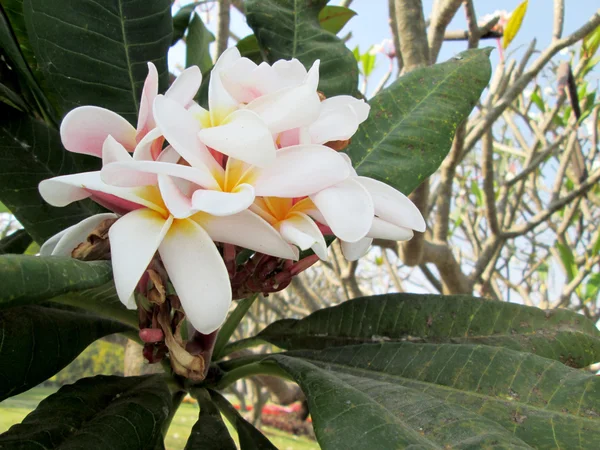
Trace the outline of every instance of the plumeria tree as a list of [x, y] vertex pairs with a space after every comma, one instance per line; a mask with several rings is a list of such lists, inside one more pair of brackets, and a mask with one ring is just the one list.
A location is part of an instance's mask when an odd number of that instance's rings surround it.
[[[0, 436], [0, 448], [161, 448], [168, 425], [186, 392], [197, 399], [201, 411], [185, 448], [236, 448], [222, 417], [236, 429], [241, 449], [276, 448], [236, 410], [222, 393], [244, 377], [277, 377], [297, 384], [304, 393], [321, 448], [525, 448], [588, 447], [598, 439], [599, 387], [594, 375], [578, 370], [600, 360], [600, 334], [590, 320], [569, 311], [552, 312], [468, 296], [394, 294], [357, 298], [298, 319], [279, 320], [240, 340], [233, 334], [258, 297], [282, 291], [315, 262], [328, 259], [328, 246], [335, 241], [339, 257], [355, 263], [376, 242], [421, 240], [426, 228], [419, 196], [448, 153], [490, 79], [489, 49], [470, 49], [434, 66], [423, 59], [435, 45], [422, 44], [425, 23], [420, 2], [395, 1], [396, 28], [407, 34], [400, 42], [405, 73], [367, 102], [359, 94], [357, 60], [338, 36], [339, 22], [327, 18], [348, 16], [345, 8], [335, 9], [324, 1], [248, 0], [242, 5], [254, 34], [227, 48], [229, 2], [219, 2], [216, 64], [206, 52], [211, 36], [191, 7], [171, 14], [171, 1], [3, 0], [0, 25], [2, 46], [0, 199], [25, 229], [2, 239], [0, 313], [0, 400], [28, 390], [57, 373], [91, 343], [112, 333], [123, 333], [140, 343], [145, 360], [164, 369], [158, 374], [132, 377], [102, 376], [82, 379], [45, 399], [25, 420]], [[169, 46], [186, 36], [188, 68], [171, 78], [166, 61]], [[39, 255], [20, 255], [32, 240], [41, 245]], [[265, 353], [244, 352], [261, 345]]]

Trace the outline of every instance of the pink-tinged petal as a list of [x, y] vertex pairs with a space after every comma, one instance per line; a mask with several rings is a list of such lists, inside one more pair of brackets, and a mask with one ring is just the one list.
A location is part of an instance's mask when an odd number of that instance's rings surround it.
[[282, 85], [276, 87], [278, 88], [276, 89], [299, 86], [306, 79], [307, 73], [306, 69], [300, 61], [295, 58], [291, 60], [278, 60], [271, 66], [281, 81]]
[[[133, 153], [133, 160], [139, 160], [152, 161], [155, 159], [153, 154], [154, 146], [157, 142], [157, 141], [162, 135], [162, 131], [158, 128], [154, 128], [147, 132], [137, 145]], [[162, 144], [162, 140], [160, 143]]]
[[264, 93], [253, 86], [256, 78], [255, 73], [258, 66], [252, 61], [247, 58], [240, 58], [225, 70], [221, 70], [221, 78], [222, 84], [230, 95], [239, 103], [248, 103]]
[[245, 184], [241, 184], [236, 188], [235, 192], [222, 192], [214, 190], [196, 190], [192, 196], [192, 205], [195, 210], [205, 212], [217, 216], [225, 216], [238, 213], [250, 207], [254, 201], [255, 196], [254, 189], [251, 185]]
[[198, 224], [191, 220], [176, 220], [162, 242], [159, 248], [160, 255], [188, 319], [195, 329], [204, 334], [208, 334], [218, 329], [225, 319], [232, 299], [232, 295], [228, 273], [222, 258], [214, 243], [206, 231]]
[[68, 150], [72, 152], [93, 155], [101, 158], [103, 144], [107, 136], [111, 135], [129, 151], [133, 151], [136, 145], [136, 131], [131, 124], [117, 114], [109, 110], [94, 106], [83, 106], [70, 111], [61, 122], [60, 133], [63, 145]]
[[355, 261], [359, 259], [363, 256], [368, 253], [373, 240], [372, 238], [366, 237], [354, 243], [350, 243], [341, 241], [342, 252], [345, 258], [349, 261]]
[[202, 82], [202, 75], [198, 66], [191, 66], [183, 71], [176, 79], [165, 94], [165, 96], [179, 103], [185, 107], [193, 100]]
[[274, 161], [276, 149], [271, 133], [266, 125], [256, 113], [248, 110], [237, 110], [230, 114], [220, 126], [199, 130], [198, 137], [205, 145], [233, 158], [261, 167], [266, 166]]
[[120, 218], [113, 224], [109, 231], [109, 236], [114, 279], [116, 290], [120, 300], [130, 309], [136, 308], [133, 293], [140, 279], [144, 273], [172, 224], [173, 217], [166, 219], [154, 211], [147, 209], [140, 209], [131, 212]]
[[197, 135], [200, 130], [200, 125], [193, 115], [182, 106], [173, 100], [163, 96], [159, 95], [154, 102], [154, 115], [158, 126], [169, 143], [190, 165], [197, 167], [204, 167], [210, 170], [223, 170], [217, 164], [204, 145], [199, 140]]
[[316, 90], [311, 88], [308, 84], [303, 84], [293, 88], [286, 88], [258, 98], [247, 105], [247, 109], [251, 110], [257, 113], [267, 125], [273, 134], [308, 125], [318, 118], [320, 107], [320, 100]]
[[315, 222], [308, 216], [302, 213], [292, 213], [287, 218], [278, 225], [280, 233], [285, 240], [297, 246], [302, 250], [306, 250], [312, 248], [316, 255], [322, 260], [327, 260], [327, 246], [323, 236]]
[[369, 191], [373, 200], [375, 208], [375, 215], [386, 221], [401, 227], [413, 229], [420, 232], [426, 231], [426, 224], [420, 212], [410, 199], [400, 192], [385, 183], [366, 177], [357, 177], [358, 181]]
[[85, 241], [95, 228], [99, 226], [104, 221], [110, 219], [116, 219], [117, 215], [110, 213], [104, 213], [89, 217], [54, 236], [45, 242], [40, 249], [40, 255], [45, 256], [49, 255], [60, 256], [71, 256], [72, 251], [80, 244]]
[[209, 83], [208, 98], [209, 108], [211, 121], [213, 126], [219, 125], [229, 114], [238, 108], [239, 104], [230, 94], [224, 86], [222, 81], [221, 72], [227, 71], [235, 62], [241, 58], [239, 51], [236, 47], [232, 47], [223, 52], [217, 61], [211, 73], [211, 78]]
[[272, 226], [256, 214], [247, 209], [236, 214], [222, 217], [212, 216], [205, 213], [199, 213], [191, 218], [199, 223], [214, 241], [231, 244], [280, 258], [289, 259], [294, 259], [296, 255], [293, 249]]
[[401, 227], [376, 217], [373, 220], [372, 226], [367, 235], [368, 237], [395, 241], [403, 241], [410, 240], [414, 234], [412, 229]]
[[124, 215], [131, 211], [139, 209], [144, 208], [142, 205], [125, 200], [122, 199], [113, 195], [101, 193], [93, 190], [90, 199], [107, 209], [119, 215]]
[[155, 127], [155, 124], [152, 112], [153, 101], [158, 93], [158, 75], [157, 70], [154, 64], [148, 61], [148, 74], [145, 81], [140, 102], [140, 107], [138, 116], [136, 140], [139, 142], [149, 131]]
[[313, 202], [325, 218], [327, 224], [338, 238], [350, 242], [355, 242], [365, 237], [371, 226], [374, 214], [373, 202], [369, 193], [359, 182], [352, 178], [348, 178], [342, 182], [318, 192], [310, 197]]
[[165, 175], [158, 175], [158, 182], [161, 194], [166, 206], [171, 214], [177, 219], [183, 219], [189, 217], [195, 212], [192, 207], [191, 198], [182, 191], [172, 177]]
[[254, 183], [256, 196], [293, 197], [301, 197], [314, 194], [345, 179], [351, 174], [345, 159], [337, 152], [325, 146], [317, 145], [300, 145], [278, 150], [275, 161], [267, 167], [257, 171], [257, 177]]
[[132, 158], [129, 152], [118, 142], [110, 135], [106, 139], [103, 145], [102, 150], [102, 164], [104, 165], [109, 164], [115, 162], [131, 161]]

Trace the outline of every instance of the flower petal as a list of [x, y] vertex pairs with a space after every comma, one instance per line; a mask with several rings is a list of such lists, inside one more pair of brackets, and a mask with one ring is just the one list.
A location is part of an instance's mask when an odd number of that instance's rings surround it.
[[276, 150], [272, 135], [267, 126], [257, 114], [248, 110], [237, 110], [232, 113], [224, 120], [222, 125], [200, 130], [197, 136], [205, 145], [231, 157], [263, 168], [274, 161]]
[[341, 241], [342, 252], [345, 258], [349, 261], [355, 261], [359, 259], [366, 254], [369, 250], [372, 243], [373, 239], [368, 237], [366, 237], [354, 243], [344, 242], [346, 241]]
[[136, 141], [140, 141], [149, 131], [155, 127], [155, 123], [152, 111], [153, 102], [158, 92], [158, 75], [157, 70], [154, 64], [148, 61], [148, 74], [145, 81], [140, 102], [140, 105], [138, 117]]
[[372, 197], [375, 209], [375, 214], [382, 219], [398, 226], [413, 229], [420, 232], [426, 231], [426, 224], [420, 212], [410, 199], [400, 192], [385, 183], [366, 177], [358, 177], [358, 181], [368, 190]]
[[189, 217], [195, 212], [192, 207], [191, 198], [183, 192], [172, 177], [165, 175], [158, 175], [158, 182], [162, 197], [170, 213], [177, 219], [183, 219]]
[[249, 210], [245, 210], [236, 214], [222, 217], [212, 216], [205, 213], [198, 213], [191, 218], [199, 223], [207, 232], [214, 241], [232, 244], [262, 253], [285, 259], [294, 259], [295, 253], [292, 248], [281, 236], [279, 232], [263, 219]]
[[192, 196], [192, 205], [195, 210], [205, 212], [217, 216], [225, 216], [235, 214], [248, 208], [253, 202], [255, 197], [254, 188], [248, 184], [241, 184], [237, 187], [235, 192], [222, 192], [214, 190], [196, 190]]
[[310, 217], [303, 213], [291, 213], [288, 218], [279, 224], [279, 230], [284, 239], [296, 245], [302, 250], [306, 250], [311, 247], [315, 253], [322, 260], [327, 260], [327, 246], [323, 236], [318, 227]]
[[224, 86], [221, 77], [221, 72], [226, 70], [232, 66], [235, 62], [241, 58], [239, 50], [235, 47], [231, 47], [221, 54], [212, 71], [209, 84], [208, 99], [211, 121], [213, 126], [220, 125], [223, 120], [232, 112], [238, 108], [238, 103], [229, 93]]
[[107, 136], [111, 135], [129, 151], [133, 151], [136, 145], [136, 131], [129, 122], [117, 114], [109, 110], [94, 106], [82, 106], [70, 111], [61, 122], [60, 133], [63, 145], [68, 150], [72, 152], [92, 155], [101, 157], [103, 144]]
[[112, 213], [104, 213], [89, 217], [74, 225], [64, 230], [46, 241], [40, 249], [40, 255], [45, 256], [49, 255], [58, 256], [71, 256], [72, 251], [80, 244], [85, 241], [94, 229], [104, 221], [110, 219], [116, 219], [118, 216]]
[[208, 150], [199, 140], [197, 135], [200, 128], [200, 124], [191, 113], [187, 111], [184, 107], [173, 100], [163, 96], [159, 95], [154, 102], [154, 114], [157, 125], [171, 146], [191, 165], [195, 167], [204, 167], [210, 170], [222, 170], [208, 151]]
[[297, 59], [293, 58], [292, 60], [277, 60], [272, 66], [272, 68], [278, 76], [282, 83], [285, 83], [281, 86], [276, 87], [278, 88], [293, 87], [300, 85], [306, 78], [307, 72], [303, 64]]
[[368, 233], [367, 236], [371, 238], [376, 238], [397, 241], [403, 241], [410, 240], [414, 234], [412, 229], [401, 227], [376, 217], [375, 216], [371, 228]]
[[[309, 130], [310, 138], [312, 143], [320, 144], [331, 141], [340, 140], [345, 140], [351, 138], [357, 130], [359, 123], [353, 110], [347, 105], [340, 105], [340, 108], [325, 108], [322, 106], [321, 112], [317, 120], [310, 125]], [[322, 105], [331, 100], [336, 99], [334, 98], [322, 101]]]
[[130, 309], [134, 309], [136, 305], [133, 294], [138, 283], [151, 261], [173, 222], [172, 216], [165, 220], [163, 216], [149, 209], [140, 209], [131, 212], [118, 219], [109, 230], [109, 236], [111, 248], [111, 255], [115, 286], [120, 300]]
[[158, 128], [153, 128], [145, 134], [143, 138], [139, 141], [133, 153], [133, 160], [145, 160], [150, 161], [154, 160], [152, 150], [156, 140], [162, 136], [162, 131]]
[[267, 125], [273, 134], [308, 125], [318, 118], [320, 107], [320, 100], [316, 90], [306, 83], [296, 87], [283, 89], [260, 97], [248, 104], [247, 108], [257, 113]]
[[344, 158], [337, 152], [327, 147], [319, 145], [299, 145], [278, 150], [275, 161], [266, 168], [258, 170], [256, 180], [254, 184], [257, 196], [292, 197], [300, 197], [314, 194], [347, 178], [350, 174], [350, 170]]
[[185, 107], [193, 100], [202, 82], [202, 75], [198, 66], [191, 66], [183, 71], [175, 80], [168, 90], [166, 91], [165, 96], [179, 103]]
[[209, 334], [219, 328], [225, 319], [232, 299], [232, 295], [228, 273], [221, 256], [209, 235], [201, 226], [191, 220], [176, 220], [160, 245], [159, 252], [163, 262], [183, 307], [188, 319], [195, 329], [204, 334]]
[[130, 153], [126, 150], [124, 146], [118, 142], [110, 134], [105, 140], [102, 147], [102, 164], [104, 165], [109, 164], [114, 162], [125, 161], [129, 161], [132, 159]]

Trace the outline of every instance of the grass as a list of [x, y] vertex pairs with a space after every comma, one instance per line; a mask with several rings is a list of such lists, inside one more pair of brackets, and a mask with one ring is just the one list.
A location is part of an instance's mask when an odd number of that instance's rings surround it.
[[[29, 412], [36, 408], [40, 401], [55, 392], [57, 388], [37, 387], [24, 393], [6, 400], [0, 404], [0, 433], [6, 432], [13, 424], [21, 422]], [[167, 450], [179, 450], [184, 448], [191, 429], [198, 416], [198, 407], [194, 404], [183, 403], [179, 408], [172, 422], [165, 442]], [[318, 450], [319, 446], [315, 441], [302, 437], [298, 437], [270, 427], [265, 427], [261, 430], [279, 450]], [[231, 434], [235, 437], [235, 433], [226, 421]]]

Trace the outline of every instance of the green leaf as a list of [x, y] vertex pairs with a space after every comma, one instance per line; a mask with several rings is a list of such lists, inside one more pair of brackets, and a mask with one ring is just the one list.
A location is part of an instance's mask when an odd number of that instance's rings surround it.
[[22, 112], [26, 112], [29, 111], [29, 107], [21, 97], [11, 89], [3, 84], [0, 83], [0, 101]]
[[[25, 230], [21, 229], [16, 231], [0, 240], [0, 255], [16, 253], [14, 254], [20, 254], [24, 253], [32, 242], [32, 239], [29, 235]], [[2, 302], [0, 299], [0, 305]]]
[[286, 319], [275, 322], [259, 333], [257, 337], [281, 348], [291, 350], [308, 348], [315, 349], [361, 343], [402, 341], [429, 343], [480, 344], [529, 352], [559, 361], [573, 367], [585, 367], [600, 360], [600, 332], [590, 320], [574, 312], [562, 309], [550, 311], [504, 302], [488, 300], [463, 295], [446, 296], [411, 294], [389, 294], [350, 300], [339, 305], [317, 311], [303, 319]]
[[365, 77], [369, 77], [375, 67], [376, 57], [370, 50], [363, 54], [362, 54], [360, 59], [362, 68], [362, 73]]
[[209, 49], [210, 43], [215, 41], [215, 37], [206, 27], [198, 14], [195, 13], [189, 25], [188, 34], [186, 42], [186, 68], [194, 65], [198, 66], [203, 74], [209, 71], [213, 65]]
[[235, 428], [237, 432], [241, 450], [277, 450], [277, 448], [256, 428], [242, 417], [230, 402], [217, 392], [210, 390], [209, 392], [212, 400], [218, 407], [226, 418]]
[[190, 436], [185, 446], [185, 450], [236, 450], [236, 445], [225, 424], [218, 409], [212, 401], [209, 393], [204, 389], [198, 389], [194, 391], [194, 396], [198, 401], [200, 408], [199, 418], [192, 428]]
[[489, 49], [465, 51], [447, 62], [413, 71], [397, 80], [390, 86], [370, 100], [371, 109], [369, 117], [359, 128], [347, 150], [359, 175], [371, 177], [387, 183], [404, 193], [408, 194], [437, 169], [450, 149], [457, 126], [467, 118], [489, 80], [491, 71], [489, 59]]
[[221, 327], [218, 333], [213, 352], [213, 360], [217, 360], [220, 359], [222, 351], [246, 314], [257, 298], [257, 295], [253, 295], [238, 302], [236, 307], [233, 312], [230, 313], [224, 323]]
[[251, 60], [257, 64], [263, 63], [263, 59], [258, 42], [257, 37], [253, 34], [245, 37], [238, 41], [236, 45], [242, 57], [245, 57]]
[[559, 256], [565, 270], [567, 277], [568, 281], [571, 281], [576, 275], [578, 271], [577, 265], [575, 263], [574, 255], [569, 247], [560, 243], [561, 242], [556, 242], [556, 246], [558, 250]]
[[92, 288], [102, 285], [112, 280], [112, 271], [110, 262], [104, 261], [85, 262], [66, 257], [41, 257], [25, 255], [2, 255], [0, 259], [0, 285], [2, 289], [0, 293], [0, 308], [10, 307], [42, 302], [68, 292]]
[[352, 53], [338, 37], [322, 28], [319, 19], [319, 14], [328, 0], [317, 0], [309, 2], [290, 0], [246, 0], [245, 5], [248, 24], [253, 30], [264, 54], [270, 63], [283, 59], [298, 58], [308, 69], [317, 58], [321, 60], [319, 89], [328, 97], [343, 94], [353, 94], [357, 93], [358, 69]]
[[591, 275], [586, 283], [585, 292], [586, 299], [589, 301], [594, 301], [600, 291], [600, 273], [596, 273]]
[[504, 29], [503, 37], [502, 42], [502, 46], [505, 50], [512, 41], [518, 32], [521, 27], [528, 5], [528, 0], [524, 0], [523, 2], [519, 4], [511, 14], [508, 20]]
[[326, 5], [319, 13], [318, 18], [322, 28], [333, 34], [339, 33], [350, 19], [356, 15], [356, 12], [346, 7], [331, 5]]
[[594, 29], [595, 30], [587, 35], [583, 40], [582, 45], [580, 51], [580, 57], [590, 58], [594, 56], [600, 46], [600, 25]]
[[92, 342], [107, 335], [128, 330], [129, 328], [120, 323], [80, 313], [39, 306], [24, 306], [0, 311], [0, 333], [2, 337], [0, 349], [0, 401], [25, 391], [51, 377], [67, 365]]
[[545, 104], [539, 93], [538, 94], [539, 89], [535, 89], [537, 90], [534, 90], [531, 96], [531, 99], [541, 112], [545, 112], [546, 111]]
[[471, 185], [471, 192], [474, 194], [476, 201], [477, 206], [479, 207], [483, 206], [484, 201], [483, 194], [478, 184], [477, 180], [472, 180]]
[[31, 43], [42, 72], [49, 83], [56, 91], [62, 115], [72, 108], [83, 105], [95, 105], [113, 110], [135, 124], [144, 81], [148, 71], [146, 62], [152, 62], [157, 66], [160, 82], [160, 91], [165, 91], [168, 84], [167, 54], [172, 38], [171, 0], [110, 0], [101, 2], [85, 0], [24, 0], [23, 4], [27, 29]]
[[39, 243], [68, 227], [101, 210], [101, 208], [89, 201], [77, 202], [62, 208], [52, 207], [45, 202], [38, 193], [37, 186], [41, 181], [56, 176], [100, 168], [100, 159], [68, 152], [62, 146], [58, 132], [42, 122], [21, 114], [12, 114], [12, 120], [4, 119], [0, 123], [0, 150], [2, 154], [0, 169], [0, 199], [10, 210], [33, 238]]
[[[328, 352], [331, 364], [322, 363], [321, 352], [307, 352], [297, 358], [281, 355], [276, 355], [269, 358], [290, 374], [303, 390], [307, 398], [317, 439], [323, 450], [393, 449], [408, 448], [431, 449], [450, 448], [454, 449], [473, 448], [530, 448], [510, 431], [477, 413], [471, 412], [453, 402], [433, 396], [417, 383], [410, 384], [411, 380], [395, 376], [398, 357], [385, 353], [393, 367], [390, 371], [380, 371], [363, 365], [373, 360], [374, 350], [380, 350], [384, 346], [370, 345], [335, 349]], [[358, 349], [363, 349], [356, 365], [347, 365], [345, 354]], [[443, 366], [435, 365], [436, 371], [444, 370]], [[436, 387], [435, 383], [430, 383], [430, 391]], [[399, 347], [403, 344], [387, 344]]]
[[62, 387], [59, 391], [43, 400], [36, 409], [25, 418], [22, 423], [12, 427], [0, 437], [0, 448], [88, 449], [104, 448], [130, 450], [146, 450], [156, 448], [157, 444], [161, 445], [162, 437], [161, 429], [173, 406], [168, 386], [161, 375], [134, 377], [100, 376], [80, 380], [74, 384]]
[[184, 6], [179, 9], [173, 18], [173, 35], [172, 39], [171, 46], [175, 45], [179, 40], [183, 38], [186, 30], [190, 21], [192, 14], [199, 3], [193, 3]]

